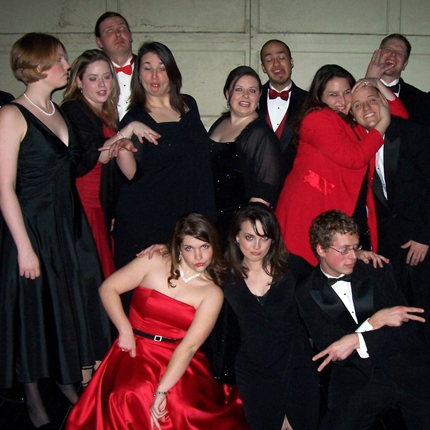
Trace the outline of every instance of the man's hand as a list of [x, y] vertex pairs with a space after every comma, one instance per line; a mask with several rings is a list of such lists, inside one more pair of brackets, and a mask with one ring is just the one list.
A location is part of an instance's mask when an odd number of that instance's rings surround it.
[[428, 251], [429, 247], [428, 245], [422, 244], [411, 240], [400, 247], [404, 249], [410, 248], [409, 249], [406, 259], [406, 263], [415, 266], [422, 262], [425, 258]]
[[351, 353], [359, 347], [359, 338], [357, 333], [353, 333], [344, 336], [313, 357], [312, 360], [315, 361], [327, 355], [327, 356], [318, 368], [319, 373], [332, 361], [337, 361], [346, 359]]
[[424, 309], [420, 308], [401, 306], [395, 306], [397, 307], [387, 308], [383, 309], [377, 312], [369, 318], [369, 322], [375, 330], [383, 327], [384, 326], [397, 327], [401, 326], [404, 322], [408, 322], [410, 320], [414, 320], [425, 324], [425, 319], [415, 314], [416, 313], [424, 313]]

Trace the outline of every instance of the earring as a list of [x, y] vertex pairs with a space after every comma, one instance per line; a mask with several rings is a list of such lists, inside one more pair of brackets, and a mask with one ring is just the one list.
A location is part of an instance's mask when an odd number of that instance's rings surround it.
[[181, 251], [179, 252], [178, 261], [180, 262], [182, 260], [182, 256]]
[[230, 108], [230, 103], [227, 99], [226, 106], [227, 104], [227, 108]]

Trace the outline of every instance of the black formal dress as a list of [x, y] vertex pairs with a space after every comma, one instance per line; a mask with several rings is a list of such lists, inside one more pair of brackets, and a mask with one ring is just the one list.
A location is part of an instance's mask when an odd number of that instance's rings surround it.
[[140, 121], [161, 135], [157, 146], [145, 141], [143, 145], [133, 135], [133, 141], [138, 151], [135, 155], [141, 174], [140, 178], [122, 184], [116, 209], [116, 216], [114, 230], [114, 258], [117, 269], [134, 259], [136, 253], [155, 243], [165, 243], [173, 232], [176, 221], [182, 214], [195, 212], [202, 213], [213, 219], [215, 215], [208, 137], [201, 120], [196, 102], [191, 96], [183, 95], [184, 101], [189, 109], [178, 122], [157, 123], [143, 107], [137, 106], [131, 109], [121, 121], [120, 129], [133, 121]]
[[318, 377], [315, 365], [311, 360], [312, 350], [304, 328], [300, 322], [295, 297], [295, 279], [291, 269], [287, 269], [283, 279], [272, 285], [264, 297], [258, 298], [251, 293], [243, 279], [237, 284], [231, 276], [225, 286], [225, 297], [235, 312], [239, 323], [241, 335], [241, 343], [236, 360], [236, 380], [242, 399], [248, 424], [254, 430], [281, 430], [285, 414], [294, 430], [311, 430], [317, 427], [319, 406]]
[[[268, 125], [262, 119], [256, 119], [245, 127], [234, 142], [216, 142], [211, 140], [210, 152], [217, 214], [217, 226], [222, 238], [227, 239], [231, 219], [240, 207], [248, 202], [251, 197], [257, 197], [269, 202], [272, 208], [276, 203], [281, 184], [280, 169], [280, 153], [279, 144], [275, 135]], [[209, 137], [224, 119], [224, 115], [214, 123], [209, 131]]]
[[[332, 370], [328, 391], [328, 411], [321, 428], [325, 430], [344, 430], [369, 429], [374, 421], [388, 408], [395, 406], [401, 409], [409, 428], [426, 430], [430, 421], [430, 369], [429, 350], [418, 330], [420, 322], [410, 321], [399, 327], [385, 326], [379, 329], [362, 333], [369, 354], [369, 358], [361, 358], [356, 350], [344, 360], [334, 361], [330, 364]], [[381, 309], [406, 305], [405, 299], [397, 287], [390, 266], [376, 269], [358, 260], [351, 276], [351, 288], [357, 324], [318, 266], [312, 274], [300, 284], [296, 294], [300, 313], [318, 349], [323, 350], [336, 341], [348, 334], [354, 333], [361, 324]]]
[[94, 364], [95, 360], [103, 358], [111, 343], [109, 323], [97, 292], [101, 282], [101, 273], [93, 238], [78, 198], [72, 174], [72, 168], [79, 154], [79, 148], [73, 134], [69, 132], [69, 146], [65, 145], [58, 137], [23, 106], [16, 104], [27, 124], [27, 131], [20, 145], [16, 183], [16, 192], [31, 245], [39, 260], [41, 275], [33, 280], [19, 276], [17, 249], [9, 229], [4, 225], [0, 238], [0, 342], [0, 387], [10, 387], [15, 377], [18, 381], [28, 383], [49, 376], [64, 385], [81, 381], [81, 367]]

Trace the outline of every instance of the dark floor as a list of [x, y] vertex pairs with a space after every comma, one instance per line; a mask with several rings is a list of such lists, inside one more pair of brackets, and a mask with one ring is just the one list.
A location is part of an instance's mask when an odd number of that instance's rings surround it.
[[[55, 383], [46, 380], [41, 382], [40, 387], [44, 403], [51, 418], [57, 425], [56, 429], [60, 430], [64, 429], [66, 420], [71, 408], [67, 400], [62, 396]], [[28, 430], [34, 428], [29, 421], [24, 404], [18, 404], [9, 402], [4, 400], [0, 400], [0, 430]], [[404, 426], [402, 419], [396, 411], [391, 411], [386, 414], [382, 420], [373, 426], [371, 430], [406, 430], [405, 424]]]

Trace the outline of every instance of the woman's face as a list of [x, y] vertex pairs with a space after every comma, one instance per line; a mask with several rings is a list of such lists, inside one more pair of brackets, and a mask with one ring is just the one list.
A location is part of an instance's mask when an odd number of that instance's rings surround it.
[[170, 82], [165, 67], [163, 63], [156, 53], [148, 52], [141, 58], [140, 80], [146, 94], [155, 97], [160, 97], [168, 95], [170, 90]]
[[251, 115], [256, 111], [260, 97], [260, 93], [258, 81], [254, 77], [246, 75], [242, 77], [237, 81], [230, 94], [228, 91], [226, 94], [227, 100], [229, 100], [231, 112], [238, 116], [245, 117]]
[[203, 273], [210, 264], [212, 259], [213, 249], [210, 243], [200, 240], [189, 235], [186, 235], [183, 240], [181, 244], [180, 249], [182, 256], [181, 262], [185, 263], [189, 268], [196, 272]]
[[322, 95], [322, 101], [330, 108], [335, 111], [344, 113], [345, 115], [349, 112], [351, 104], [351, 88], [349, 83], [347, 79], [345, 78], [336, 77], [328, 81], [325, 89]]
[[42, 72], [47, 76], [43, 79], [48, 83], [54, 88], [59, 88], [63, 87], [67, 85], [68, 77], [68, 70], [70, 69], [70, 65], [67, 60], [66, 54], [62, 48], [58, 48], [58, 55], [55, 64], [49, 69]]
[[256, 233], [250, 221], [246, 220], [241, 224], [241, 229], [236, 237], [240, 249], [244, 256], [244, 261], [254, 262], [262, 262], [269, 251], [273, 240], [265, 236], [261, 223], [258, 219], [256, 222], [256, 227], [257, 231]]
[[101, 110], [103, 105], [107, 100], [110, 95], [113, 88], [113, 78], [111, 70], [107, 62], [102, 60], [98, 60], [88, 65], [82, 77], [82, 81], [79, 77], [76, 78], [77, 84], [86, 100], [94, 107], [98, 110]]

